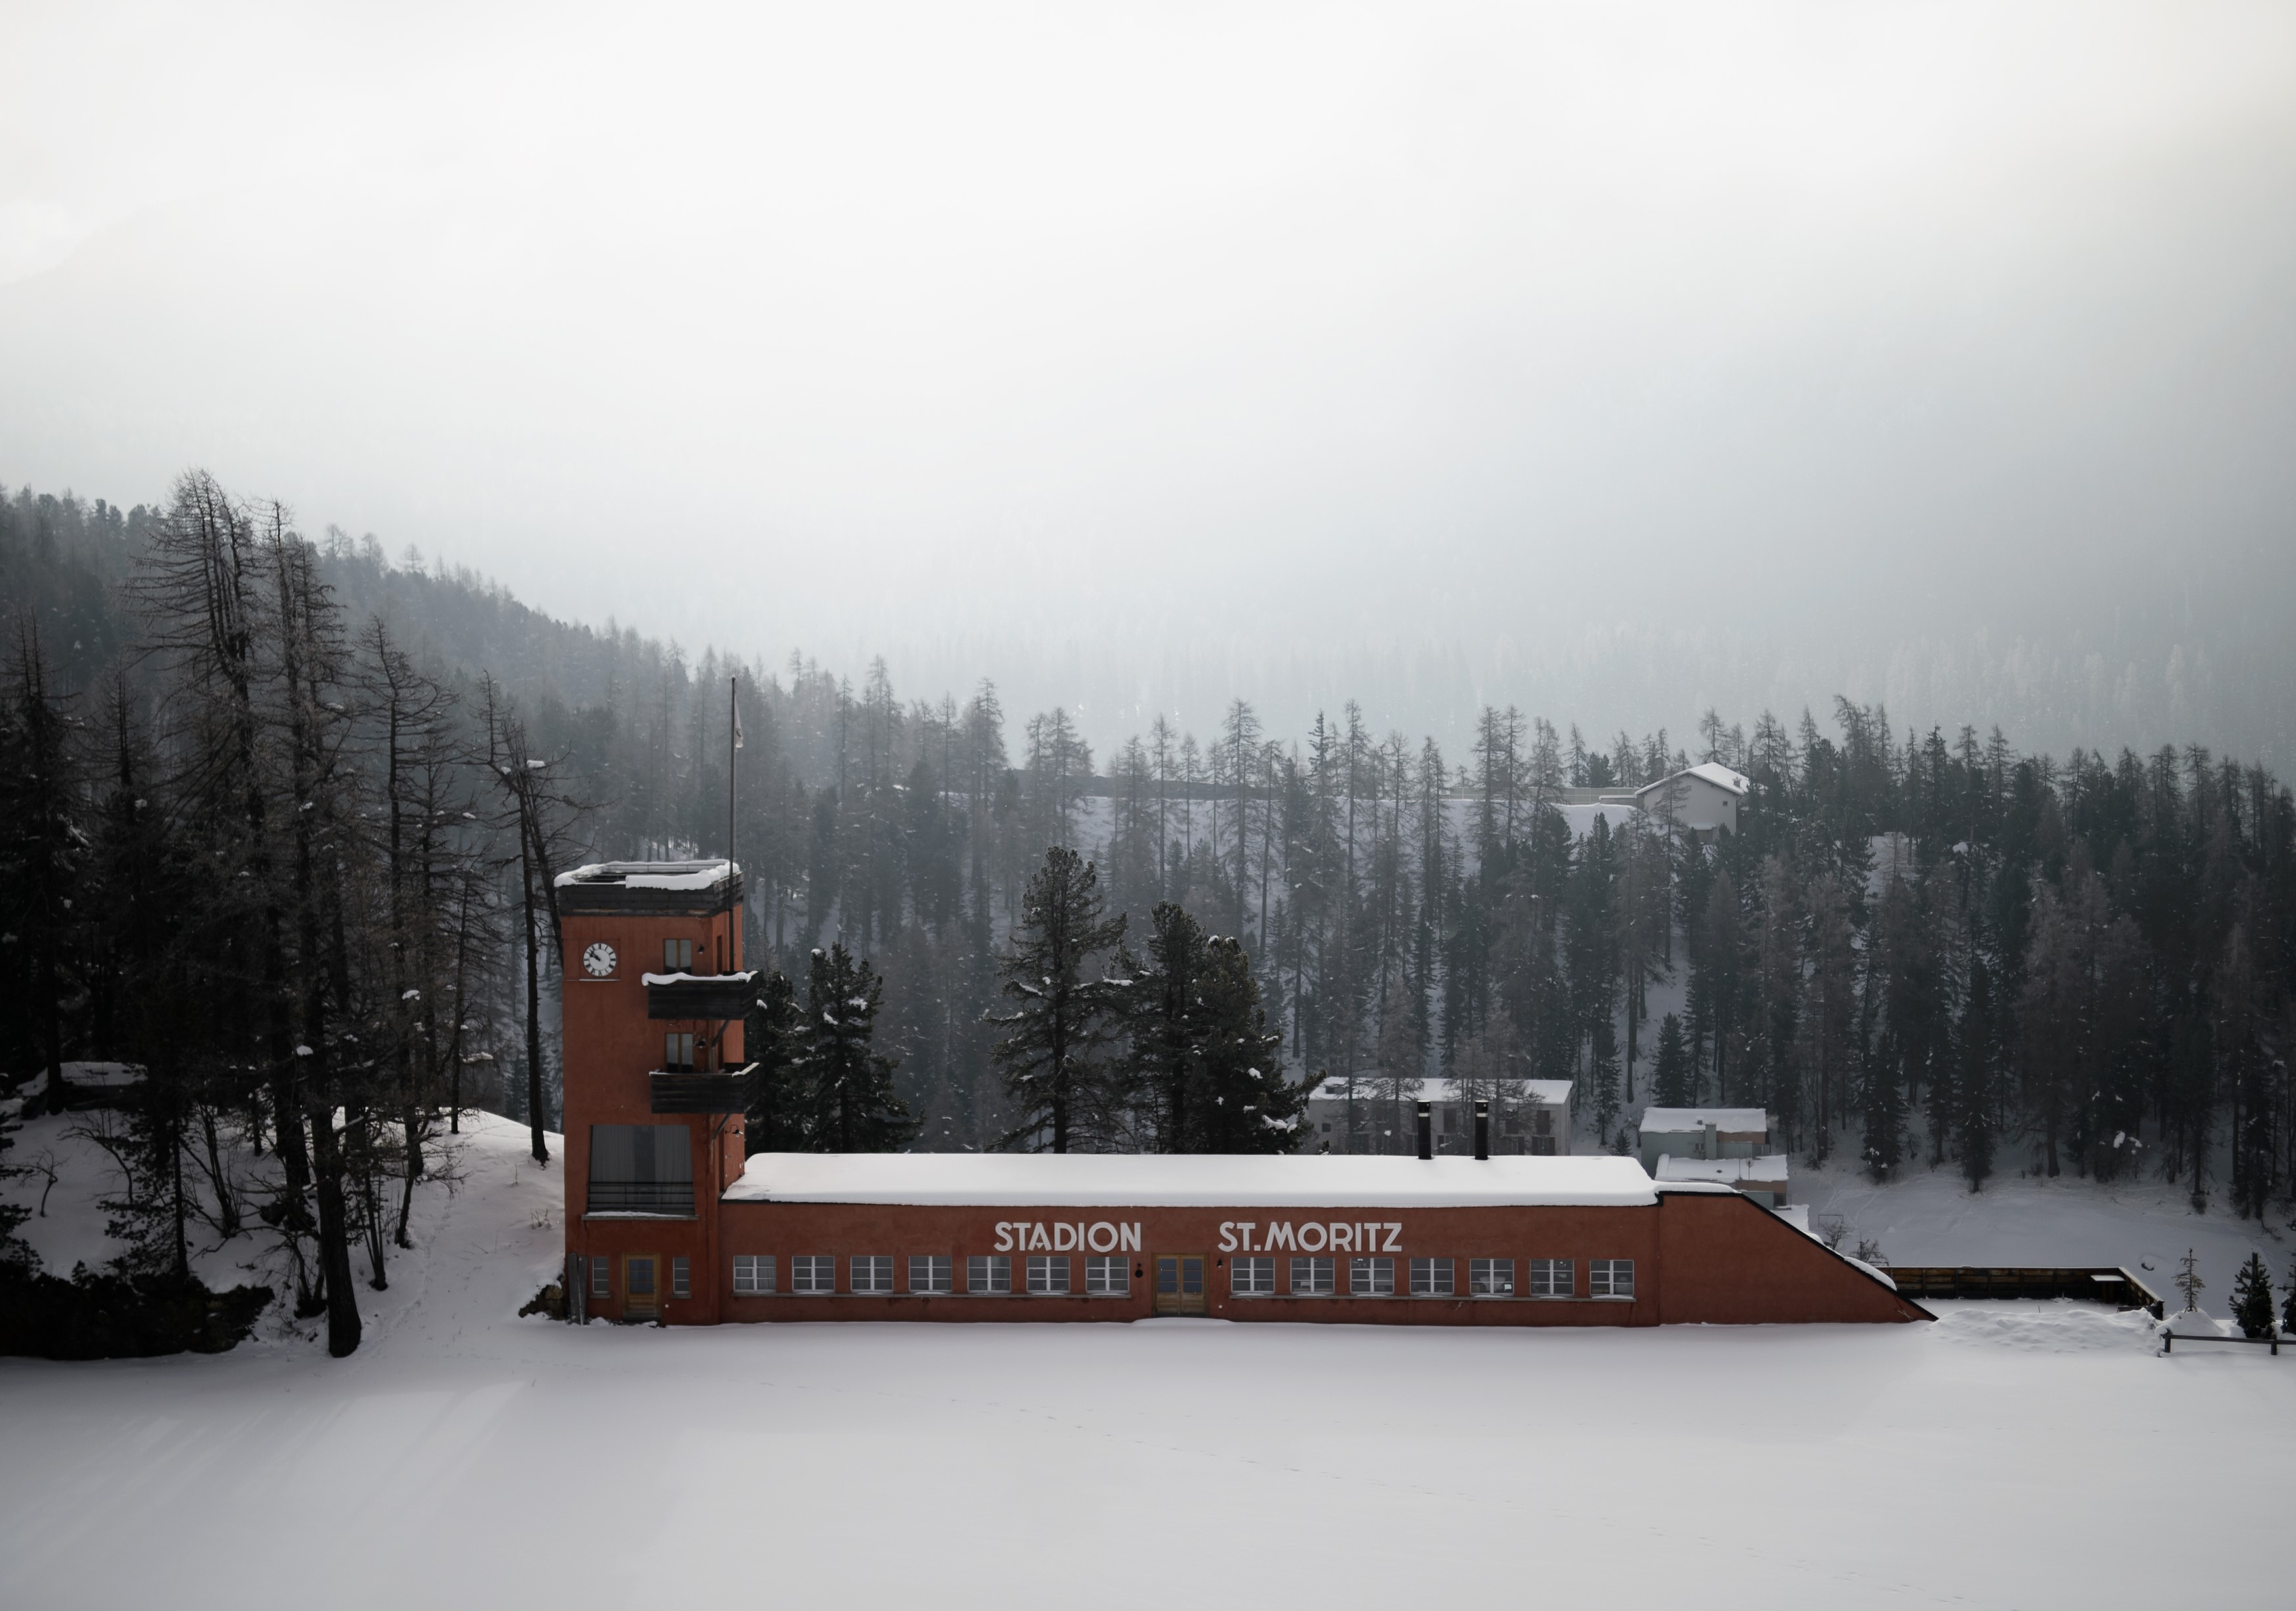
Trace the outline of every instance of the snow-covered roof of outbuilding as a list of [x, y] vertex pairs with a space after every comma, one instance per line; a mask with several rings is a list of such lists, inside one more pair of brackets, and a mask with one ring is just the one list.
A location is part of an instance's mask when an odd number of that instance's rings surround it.
[[1651, 1108], [1645, 1109], [1637, 1125], [1643, 1133], [1673, 1133], [1698, 1132], [1710, 1125], [1722, 1134], [1767, 1133], [1767, 1116], [1764, 1109], [1732, 1108]]
[[1693, 778], [1704, 781], [1732, 794], [1742, 796], [1751, 792], [1751, 780], [1734, 770], [1714, 762], [1705, 762], [1669, 775], [1635, 791], [1637, 798], [1664, 787], [1680, 778]]
[[1108, 1154], [846, 1154], [764, 1153], [750, 1157], [742, 1178], [726, 1191], [724, 1200], [1030, 1207], [1258, 1206], [1316, 1208], [1514, 1206], [1645, 1206], [1656, 1203], [1656, 1185], [1634, 1157], [1592, 1156], [1418, 1158], [1358, 1155], [1277, 1156]]
[[1785, 1184], [1790, 1177], [1789, 1159], [1784, 1153], [1758, 1157], [1707, 1160], [1660, 1155], [1653, 1177], [1662, 1182], [1717, 1181], [1727, 1183], [1735, 1182]]

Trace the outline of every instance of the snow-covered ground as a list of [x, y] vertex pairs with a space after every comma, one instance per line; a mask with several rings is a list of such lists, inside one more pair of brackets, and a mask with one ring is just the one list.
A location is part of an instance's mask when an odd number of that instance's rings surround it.
[[[1821, 1607], [1938, 1602], [1981, 1607], [2125, 1606], [2176, 1597], [2235, 1607], [2286, 1603], [2284, 1471], [2296, 1443], [2296, 1356], [2234, 1346], [2159, 1355], [2143, 1318], [2072, 1304], [1948, 1304], [1935, 1326], [1510, 1332], [1175, 1322], [1064, 1327], [842, 1325], [661, 1331], [513, 1318], [555, 1262], [558, 1178], [523, 1158], [523, 1131], [483, 1119], [463, 1149], [455, 1193], [430, 1192], [387, 1295], [361, 1290], [370, 1340], [343, 1362], [297, 1332], [275, 1330], [224, 1356], [71, 1364], [0, 1360], [0, 1599], [21, 1607], [777, 1604], [782, 1606], [1521, 1605]], [[2148, 1214], [2088, 1186], [1992, 1196], [2060, 1257], [2133, 1261]], [[1915, 1236], [2006, 1238], [2004, 1230], [1893, 1190], [1869, 1205], [1890, 1256], [1968, 1260]], [[2098, 1247], [2059, 1247], [2095, 1218]], [[2051, 1201], [2106, 1204], [2050, 1217]]]

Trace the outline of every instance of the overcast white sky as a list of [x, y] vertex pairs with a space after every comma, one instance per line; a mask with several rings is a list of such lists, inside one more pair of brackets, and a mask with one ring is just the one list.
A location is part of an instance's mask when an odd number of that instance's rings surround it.
[[[1964, 667], [2026, 634], [2151, 679], [2172, 643], [2207, 654], [2209, 621], [2130, 631], [2182, 578], [2248, 601], [2296, 593], [2296, 5], [1084, 5], [128, 7], [10, 1], [0, 19], [0, 479], [135, 503], [193, 462], [329, 523], [483, 568], [553, 612], [852, 666], [882, 649], [906, 693], [999, 674], [1024, 704], [1081, 701], [1103, 743], [1154, 704], [1207, 725], [1223, 691], [1259, 696], [1284, 724], [1335, 692], [1414, 727], [1447, 725], [1484, 696], [1601, 724], [1689, 721], [1702, 700], [1865, 696], [1965, 706], [1988, 684]], [[1618, 668], [1687, 642], [1680, 669], [1631, 689]]]

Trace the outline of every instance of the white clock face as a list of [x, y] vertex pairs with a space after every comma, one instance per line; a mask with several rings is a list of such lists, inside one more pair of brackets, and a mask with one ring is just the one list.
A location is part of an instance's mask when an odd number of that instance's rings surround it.
[[583, 964], [586, 972], [594, 977], [603, 978], [611, 975], [617, 964], [617, 953], [611, 945], [603, 942], [596, 942], [587, 947], [583, 956]]

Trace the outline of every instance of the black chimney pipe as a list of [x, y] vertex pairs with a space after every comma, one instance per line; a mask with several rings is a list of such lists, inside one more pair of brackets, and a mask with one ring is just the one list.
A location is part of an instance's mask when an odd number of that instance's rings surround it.
[[1416, 1103], [1416, 1124], [1418, 1157], [1423, 1160], [1431, 1159], [1432, 1155], [1431, 1104], [1425, 1100]]
[[1474, 1126], [1475, 1157], [1478, 1161], [1488, 1160], [1489, 1157], [1489, 1102], [1486, 1100], [1478, 1100], [1474, 1106]]

